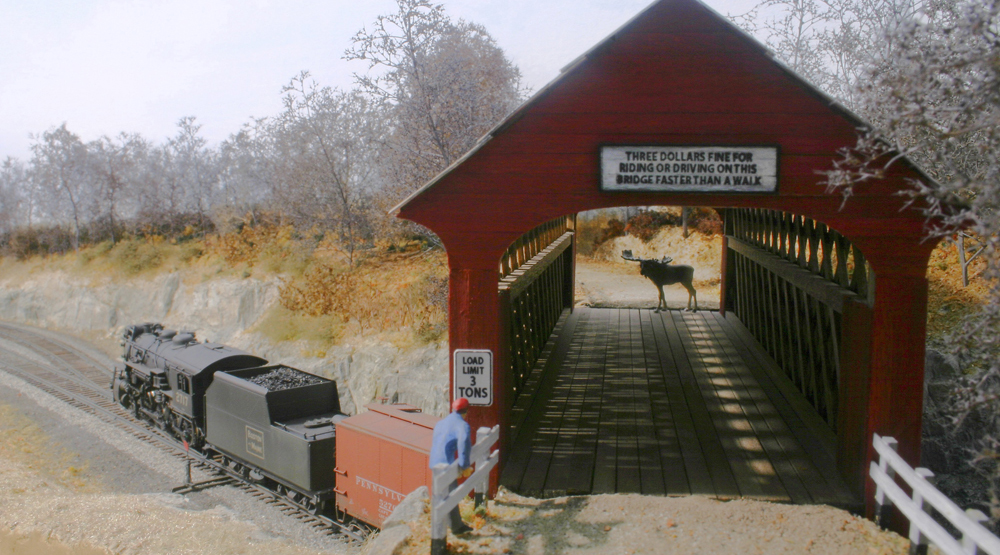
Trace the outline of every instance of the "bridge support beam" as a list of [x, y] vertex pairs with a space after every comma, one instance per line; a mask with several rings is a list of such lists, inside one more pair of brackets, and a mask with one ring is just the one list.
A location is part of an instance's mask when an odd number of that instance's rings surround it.
[[[870, 372], [867, 390], [867, 422], [865, 428], [865, 452], [864, 473], [866, 477], [869, 462], [877, 457], [871, 442], [873, 433], [898, 438], [900, 455], [912, 466], [919, 466], [921, 438], [928, 282], [922, 271], [917, 275], [894, 274], [877, 271], [875, 304], [872, 316], [872, 329], [870, 349]], [[866, 515], [870, 518], [874, 517], [874, 483], [865, 478]]]
[[[470, 406], [467, 419], [472, 431], [482, 427], [491, 428], [495, 425], [500, 425], [500, 457], [505, 457], [509, 430], [507, 401], [508, 389], [506, 368], [508, 368], [506, 338], [507, 323], [503, 321], [505, 314], [501, 309], [501, 300], [497, 288], [497, 268], [495, 262], [487, 268], [452, 267], [450, 271], [449, 294], [449, 339], [451, 354], [457, 349], [487, 349], [493, 352], [493, 404], [487, 407]], [[490, 494], [495, 493], [499, 480], [499, 464], [490, 476]], [[454, 392], [454, 357], [450, 356], [449, 383], [450, 392]]]
[[838, 470], [850, 488], [858, 495], [863, 495], [866, 489], [870, 439], [868, 429], [870, 396], [872, 327], [873, 323], [873, 308], [857, 299], [844, 302], [842, 317], [842, 333], [840, 345], [840, 362], [839, 401], [837, 425], [837, 456]]

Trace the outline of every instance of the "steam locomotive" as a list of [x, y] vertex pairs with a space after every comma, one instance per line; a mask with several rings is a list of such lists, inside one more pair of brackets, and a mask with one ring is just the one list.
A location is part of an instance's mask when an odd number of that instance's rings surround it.
[[[336, 382], [276, 363], [224, 345], [198, 342], [193, 333], [168, 330], [156, 323], [128, 326], [122, 338], [123, 360], [114, 370], [111, 382], [114, 400], [140, 420], [146, 420], [210, 458], [215, 459], [246, 481], [257, 483], [318, 514], [349, 515], [377, 527], [406, 492], [431, 483], [426, 458], [433, 426], [437, 419], [407, 405], [384, 406], [351, 418], [341, 413]], [[423, 465], [423, 470], [401, 479], [397, 470], [372, 474], [378, 463], [362, 460], [360, 453], [378, 453], [385, 440], [408, 446], [410, 464]], [[344, 468], [337, 468], [338, 426], [341, 430], [341, 443], [351, 449], [341, 457]], [[392, 419], [393, 438], [384, 437], [387, 427], [372, 419], [382, 416]]]

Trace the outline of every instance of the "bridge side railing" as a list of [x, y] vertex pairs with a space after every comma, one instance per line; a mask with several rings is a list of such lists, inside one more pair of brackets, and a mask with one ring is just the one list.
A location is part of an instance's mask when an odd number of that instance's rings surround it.
[[840, 357], [843, 307], [848, 298], [871, 304], [874, 291], [873, 274], [862, 253], [840, 234], [811, 219], [774, 210], [754, 209], [731, 209], [726, 211], [726, 238], [732, 266], [727, 287], [727, 309], [735, 313], [832, 429], [836, 429], [841, 362]]
[[[964, 511], [931, 484], [928, 480], [933, 477], [933, 472], [925, 468], [911, 468], [896, 451], [897, 441], [893, 438], [874, 434], [872, 443], [879, 456], [878, 462], [871, 461], [869, 474], [876, 485], [876, 522], [883, 526], [887, 519], [889, 506], [896, 506], [910, 522], [909, 537], [911, 544], [911, 553], [926, 553], [928, 544], [933, 544], [947, 555], [973, 555], [981, 551], [993, 555], [1000, 555], [1000, 539], [980, 524], [988, 519], [980, 510], [970, 509]], [[961, 533], [961, 539], [955, 538], [929, 514], [928, 507], [937, 512]], [[897, 475], [912, 491], [912, 495], [907, 495], [894, 479]]]
[[554, 219], [533, 229], [517, 239], [509, 246], [500, 260], [499, 277], [501, 281], [526, 264], [533, 260], [536, 256], [564, 234], [575, 230], [575, 216], [567, 216]]
[[568, 279], [572, 261], [574, 232], [565, 230], [518, 267], [502, 278], [498, 286], [500, 294], [504, 297], [507, 314], [509, 345], [508, 359], [511, 369], [513, 393], [510, 398], [511, 404], [516, 399], [566, 306], [571, 287]]

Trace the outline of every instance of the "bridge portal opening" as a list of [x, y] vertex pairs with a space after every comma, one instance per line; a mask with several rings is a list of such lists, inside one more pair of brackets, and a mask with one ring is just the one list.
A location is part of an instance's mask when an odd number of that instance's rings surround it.
[[[518, 294], [512, 299], [511, 360], [520, 365], [512, 394], [512, 452], [500, 483], [522, 493], [547, 496], [580, 493], [627, 492], [674, 495], [699, 494], [724, 498], [747, 497], [786, 502], [831, 504], [857, 510], [861, 501], [838, 476], [835, 431], [839, 368], [839, 320], [825, 297], [799, 283], [808, 277], [818, 278], [829, 268], [828, 289], [838, 282], [835, 268], [849, 271], [843, 277], [860, 279], [865, 270], [863, 259], [839, 234], [806, 218], [766, 211], [712, 211], [685, 239], [679, 226], [666, 225], [652, 233], [643, 222], [670, 220], [682, 211], [657, 207], [598, 211], [546, 224], [555, 245], [571, 235], [575, 245], [575, 292], [573, 307], [565, 306], [538, 354], [530, 358], [530, 346], [518, 341], [532, 328], [544, 329], [544, 323], [524, 320]], [[643, 248], [640, 258], [661, 258], [648, 250], [674, 249], [681, 261], [709, 261], [698, 280], [700, 311], [685, 312], [686, 291], [668, 303], [668, 310], [656, 311], [657, 289], [621, 258], [620, 251]], [[568, 257], [571, 248], [544, 247], [526, 264], [537, 272], [553, 266], [545, 261]], [[769, 343], [774, 334], [758, 338], [750, 328], [766, 315], [774, 326], [798, 325], [803, 331], [781, 329], [779, 342]], [[628, 292], [627, 278], [639, 278]], [[859, 296], [843, 287], [844, 298]]]
[[[708, 207], [652, 206], [601, 209], [582, 212], [576, 216], [576, 247], [575, 306], [595, 308], [654, 308], [658, 305], [659, 293], [654, 281], [640, 274], [640, 262], [623, 259], [623, 253], [629, 253], [633, 258], [659, 260], [668, 257], [671, 265], [687, 265], [693, 268], [692, 285], [696, 291], [697, 307], [709, 310], [718, 310], [720, 297], [723, 224], [718, 212]], [[670, 309], [685, 309], [689, 303], [689, 292], [680, 281], [663, 286], [665, 306]]]

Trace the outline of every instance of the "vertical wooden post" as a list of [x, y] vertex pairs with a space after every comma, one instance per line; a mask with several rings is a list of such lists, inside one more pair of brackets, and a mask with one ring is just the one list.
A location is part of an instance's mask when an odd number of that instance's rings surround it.
[[[890, 511], [893, 505], [892, 501], [888, 497], [883, 489], [874, 486], [875, 493], [873, 497], [874, 505], [874, 521], [878, 526], [886, 527], [891, 514]], [[887, 455], [881, 454], [877, 463], [880, 471], [891, 479], [895, 476], [896, 472], [894, 467], [889, 465], [889, 459]], [[875, 434], [873, 441], [883, 442], [891, 449], [898, 452], [898, 442], [892, 437], [882, 438]]]
[[837, 459], [839, 472], [854, 493], [860, 497], [865, 494], [868, 477], [868, 448], [872, 438], [868, 433], [869, 387], [871, 360], [871, 350], [873, 315], [873, 308], [858, 300], [849, 300], [844, 303], [842, 317], [840, 351], [840, 374], [837, 419]]
[[[919, 466], [921, 435], [928, 284], [922, 267], [918, 275], [876, 273], [878, 277], [873, 316], [870, 375], [868, 389], [868, 415], [866, 437], [871, 438], [874, 433], [898, 439], [900, 456], [912, 466]], [[867, 480], [865, 494], [866, 508], [869, 518], [874, 517], [874, 484]], [[899, 519], [893, 519], [892, 528], [898, 532], [907, 533]], [[874, 449], [869, 443], [865, 465], [874, 458]]]
[[444, 478], [448, 465], [441, 463], [432, 468], [432, 484], [430, 500], [431, 508], [431, 555], [445, 555], [447, 551], [447, 534], [448, 524], [446, 520], [448, 517], [447, 513], [435, 509], [444, 503], [448, 495], [448, 485]]
[[[472, 431], [482, 427], [491, 428], [499, 423], [501, 454], [507, 451], [508, 412], [507, 401], [509, 396], [507, 343], [505, 315], [501, 312], [496, 260], [491, 260], [477, 267], [452, 266], [450, 273], [449, 305], [450, 355], [457, 349], [487, 349], [493, 352], [493, 404], [488, 407], [470, 406], [467, 419]], [[454, 398], [454, 357], [449, 355], [449, 401]], [[491, 495], [498, 486], [500, 464], [491, 473], [490, 486]], [[470, 257], [455, 256], [450, 252], [451, 261], [469, 262]]]
[[[474, 500], [474, 505], [477, 509], [485, 504], [485, 499], [489, 490], [490, 490], [488, 478], [481, 483], [476, 485]], [[489, 449], [484, 449], [481, 455], [478, 459], [473, 461], [477, 470], [484, 468], [488, 461], [490, 453]], [[485, 427], [481, 427], [476, 431], [477, 439], [484, 440], [491, 430]]]
[[564, 289], [564, 308], [572, 309], [575, 303], [575, 275], [577, 251], [578, 246], [577, 241], [578, 236], [575, 232], [575, 215], [574, 218], [574, 235], [572, 239], [572, 245], [567, 255], [564, 277], [565, 282]]
[[[737, 269], [735, 255], [728, 247], [728, 237], [736, 234], [735, 223], [736, 211], [731, 209], [720, 210], [718, 212], [723, 221], [723, 229], [720, 277], [721, 281], [720, 290], [720, 314], [725, 317], [727, 310], [736, 310], [736, 303], [740, 294], [737, 288]], [[736, 302], [733, 298], [733, 292], [737, 298]], [[745, 313], [740, 315], [745, 318]]]
[[[920, 528], [915, 522], [911, 521], [908, 538], [911, 542], [910, 555], [927, 555], [929, 546], [929, 542], [927, 536], [921, 532]], [[923, 494], [919, 488], [913, 487], [912, 498], [914, 503], [920, 511], [929, 513], [926, 508]], [[919, 467], [914, 469], [915, 473], [920, 477], [932, 482], [934, 478], [934, 473], [926, 468]]]

